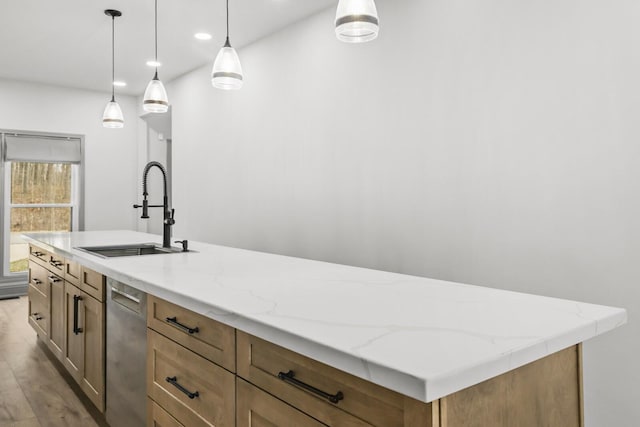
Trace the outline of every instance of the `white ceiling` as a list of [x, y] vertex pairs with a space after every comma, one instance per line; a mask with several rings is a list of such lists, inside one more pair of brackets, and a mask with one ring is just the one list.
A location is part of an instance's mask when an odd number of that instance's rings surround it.
[[[3, 0], [0, 16], [0, 77], [86, 89], [110, 91], [111, 69], [111, 18], [104, 14], [104, 9], [118, 9], [124, 14], [116, 20], [116, 80], [127, 81], [127, 87], [116, 89], [117, 93], [140, 95], [153, 75], [153, 69], [145, 65], [146, 61], [153, 58], [154, 0]], [[225, 0], [158, 0], [160, 79], [166, 82], [186, 72], [213, 61], [225, 38]], [[337, 5], [337, 0], [230, 0], [230, 12], [231, 44], [238, 48], [323, 9]], [[198, 41], [192, 36], [198, 31], [210, 32], [214, 38], [209, 41]], [[333, 23], [327, 23], [329, 32]]]

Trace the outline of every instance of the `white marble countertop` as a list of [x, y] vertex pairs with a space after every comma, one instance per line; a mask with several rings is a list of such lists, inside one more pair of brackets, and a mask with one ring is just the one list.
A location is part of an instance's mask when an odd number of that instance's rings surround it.
[[616, 328], [626, 322], [626, 311], [622, 309], [334, 264], [194, 242], [189, 242], [190, 248], [198, 252], [103, 259], [75, 249], [80, 246], [160, 242], [160, 236], [128, 231], [29, 234], [27, 240], [115, 279], [332, 366], [424, 402], [430, 402]]

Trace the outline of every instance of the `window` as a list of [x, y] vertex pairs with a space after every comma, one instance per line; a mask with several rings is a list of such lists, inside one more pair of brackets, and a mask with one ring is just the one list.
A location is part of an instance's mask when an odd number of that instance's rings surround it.
[[[2, 241], [2, 261], [0, 282], [18, 278], [23, 279], [28, 268], [28, 244], [21, 239], [21, 233], [66, 231], [79, 230], [82, 218], [81, 212], [82, 142], [81, 138], [74, 136], [17, 134], [18, 133], [2, 133], [2, 193]], [[0, 297], [3, 289], [0, 284]]]

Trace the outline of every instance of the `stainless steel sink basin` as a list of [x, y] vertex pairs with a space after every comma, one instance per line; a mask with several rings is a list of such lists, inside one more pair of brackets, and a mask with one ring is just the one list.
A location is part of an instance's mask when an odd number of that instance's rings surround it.
[[145, 244], [139, 244], [117, 245], [104, 246], [82, 247], [76, 247], [76, 249], [98, 256], [105, 258], [113, 257], [134, 256], [158, 254], [165, 254], [178, 253], [182, 252], [182, 248], [164, 248], [153, 243], [149, 243]]

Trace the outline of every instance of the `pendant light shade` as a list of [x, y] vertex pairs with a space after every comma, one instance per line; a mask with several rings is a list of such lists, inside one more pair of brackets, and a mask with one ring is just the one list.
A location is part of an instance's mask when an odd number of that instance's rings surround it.
[[153, 78], [149, 83], [145, 91], [143, 105], [143, 109], [148, 112], [157, 113], [163, 113], [168, 111], [169, 104], [167, 94], [163, 84], [159, 79], [158, 80], [157, 71]]
[[[158, 77], [158, 70], [156, 65], [154, 77], [149, 83], [145, 91], [143, 103], [143, 109], [148, 112], [155, 113], [163, 113], [168, 111], [169, 104], [167, 94], [163, 84]], [[157, 0], [155, 0], [155, 62], [158, 63], [158, 49], [157, 12]]]
[[106, 128], [122, 128], [124, 125], [124, 120], [122, 111], [118, 103], [112, 97], [112, 101], [108, 102], [104, 110], [103, 117], [103, 126]]
[[104, 11], [106, 15], [112, 17], [112, 78], [111, 80], [112, 96], [111, 100], [107, 104], [103, 113], [103, 127], [108, 128], [122, 128], [124, 125], [124, 120], [122, 111], [119, 105], [115, 100], [115, 87], [113, 83], [115, 80], [115, 50], [114, 46], [115, 36], [115, 17], [118, 17], [122, 15], [120, 11], [109, 9]]
[[219, 52], [214, 63], [212, 74], [212, 83], [214, 87], [227, 90], [240, 89], [243, 84], [243, 74], [239, 58], [234, 48], [227, 42], [225, 45]]
[[379, 27], [379, 23], [377, 11], [374, 0], [339, 0], [335, 21], [336, 35], [339, 40], [350, 43], [360, 43], [374, 40], [378, 35]]
[[227, 22], [227, 35], [225, 44], [219, 52], [214, 63], [212, 73], [212, 85], [217, 88], [225, 90], [236, 90], [241, 88], [243, 84], [243, 73], [239, 58], [236, 51], [231, 45], [229, 39], [229, 2], [227, 0], [226, 4]]

